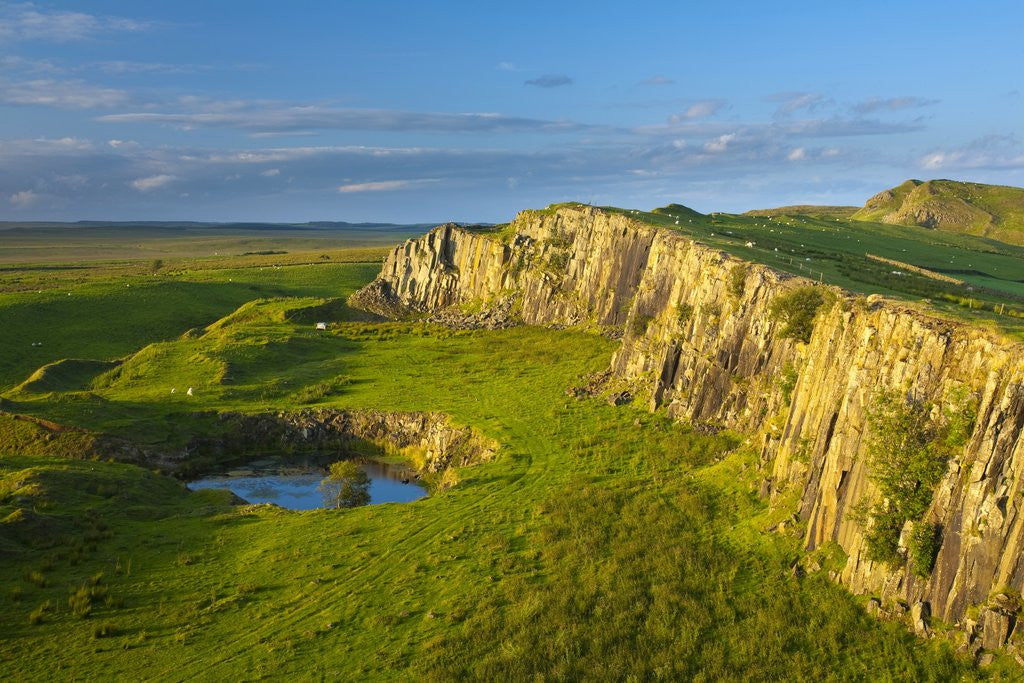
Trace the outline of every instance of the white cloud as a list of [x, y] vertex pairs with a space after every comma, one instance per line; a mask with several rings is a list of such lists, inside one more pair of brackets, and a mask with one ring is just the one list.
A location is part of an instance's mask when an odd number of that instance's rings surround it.
[[137, 179], [131, 182], [132, 187], [141, 192], [148, 192], [162, 187], [176, 180], [176, 176], [165, 174], [156, 175]]
[[108, 108], [127, 104], [130, 99], [126, 91], [93, 85], [79, 80], [70, 80], [38, 79], [13, 83], [0, 83], [0, 101], [7, 104], [45, 106], [66, 109]]
[[175, 112], [138, 111], [100, 116], [97, 120], [108, 123], [147, 123], [177, 126], [184, 129], [201, 128], [229, 128], [248, 131], [257, 134], [299, 132], [318, 130], [465, 132], [489, 133], [498, 132], [550, 132], [559, 133], [599, 129], [570, 121], [546, 120], [478, 112], [458, 113], [419, 112], [379, 109], [335, 108], [313, 105], [290, 105], [286, 103], [249, 101], [243, 102], [199, 101], [191, 99], [180, 102], [185, 111]]
[[437, 179], [420, 179], [416, 180], [393, 180], [346, 184], [339, 186], [338, 191], [342, 193], [377, 192], [398, 190], [425, 184], [430, 184], [438, 182]]
[[790, 161], [801, 161], [807, 159], [807, 154], [805, 149], [801, 147], [797, 147], [790, 151], [787, 155], [787, 159]]
[[124, 149], [135, 148], [139, 147], [139, 143], [134, 141], [130, 141], [115, 139], [110, 139], [107, 143], [111, 148], [118, 149]]
[[280, 175], [280, 169], [276, 168], [271, 168], [260, 172], [260, 175], [264, 177], [274, 177]]
[[139, 32], [151, 28], [151, 22], [118, 17], [95, 15], [82, 12], [55, 10], [40, 8], [32, 2], [12, 3], [0, 3], [0, 38], [9, 41], [19, 41], [38, 40], [50, 42], [70, 42], [92, 39], [104, 34], [123, 32]]
[[783, 116], [791, 114], [799, 110], [813, 111], [832, 104], [833, 100], [819, 93], [801, 92], [783, 92], [770, 95], [768, 101], [780, 103], [775, 114]]
[[1015, 169], [1024, 168], [1024, 147], [1015, 136], [994, 135], [975, 139], [961, 146], [934, 150], [918, 159], [918, 164], [923, 168], [931, 170], [960, 169]]
[[726, 101], [718, 99], [710, 99], [696, 102], [690, 105], [682, 115], [674, 115], [669, 119], [672, 124], [683, 120], [705, 118], [713, 115], [726, 106]]
[[737, 136], [735, 133], [731, 133], [721, 135], [716, 138], [705, 143], [704, 150], [711, 153], [720, 153], [726, 151], [729, 146], [729, 144], [735, 140]]
[[9, 198], [10, 203], [18, 207], [27, 207], [35, 203], [40, 197], [34, 192], [30, 190], [24, 190], [12, 194]]
[[925, 107], [938, 103], [940, 100], [929, 99], [913, 96], [901, 96], [903, 97], [881, 98], [876, 97], [868, 99], [858, 103], [853, 106], [854, 111], [861, 114], [872, 113], [880, 110], [885, 111], [893, 111]]

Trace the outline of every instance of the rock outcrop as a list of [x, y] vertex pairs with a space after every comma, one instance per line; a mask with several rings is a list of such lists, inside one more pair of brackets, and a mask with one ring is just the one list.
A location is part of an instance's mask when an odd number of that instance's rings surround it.
[[0, 411], [0, 441], [6, 450], [27, 455], [62, 455], [79, 459], [109, 459], [159, 468], [185, 477], [248, 460], [267, 453], [280, 454], [366, 453], [367, 448], [406, 457], [417, 470], [425, 474], [441, 473], [450, 467], [466, 466], [493, 459], [499, 445], [470, 427], [455, 424], [443, 413], [401, 412], [362, 410], [309, 409], [293, 412], [246, 414], [229, 412], [219, 413], [221, 426], [217, 435], [193, 438], [183, 449], [139, 444], [127, 439], [59, 424], [37, 418]]
[[460, 467], [491, 460], [497, 451], [498, 445], [472, 428], [453, 424], [447, 416], [441, 413], [395, 412], [368, 410], [311, 409], [303, 411], [248, 415], [224, 412], [220, 417], [226, 426], [223, 436], [195, 441], [189, 449], [204, 454], [230, 452], [250, 455], [265, 452], [336, 452], [342, 454], [362, 453], [368, 444], [386, 453], [407, 455], [419, 472], [434, 474], [442, 472], [450, 467]]
[[[999, 589], [1020, 592], [1024, 585], [1024, 347], [967, 325], [940, 319], [910, 306], [874, 297], [860, 297], [740, 260], [672, 232], [633, 220], [628, 214], [572, 204], [543, 211], [525, 211], [501, 231], [473, 231], [446, 224], [393, 250], [372, 287], [392, 309], [424, 313], [455, 309], [480, 311], [510, 300], [509, 314], [527, 324], [592, 326], [623, 337], [611, 363], [611, 382], [653, 408], [665, 406], [672, 416], [702, 425], [723, 426], [750, 434], [761, 455], [767, 496], [796, 486], [800, 492], [799, 517], [806, 525], [805, 544], [810, 550], [834, 541], [849, 556], [837, 579], [856, 593], [878, 595], [880, 605], [915, 605], [923, 631], [928, 616], [983, 630], [986, 648], [1006, 642], [1016, 622], [1004, 607], [983, 624], [967, 623], [968, 608], [984, 605]], [[867, 416], [873, 397], [883, 390], [934, 403], [936, 415], [952, 396], [969, 396], [977, 414], [966, 443], [952, 455], [923, 520], [938, 526], [941, 541], [933, 571], [923, 580], [908, 569], [869, 560], [863, 515], [854, 512], [880, 500], [867, 453], [871, 425]], [[785, 333], [785, 319], [773, 314], [772, 306], [783, 294], [816, 285], [823, 301], [807, 343]]]

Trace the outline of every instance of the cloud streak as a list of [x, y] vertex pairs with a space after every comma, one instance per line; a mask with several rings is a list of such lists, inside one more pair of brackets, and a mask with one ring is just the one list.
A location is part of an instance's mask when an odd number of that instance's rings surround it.
[[526, 80], [523, 85], [550, 89], [572, 85], [575, 81], [570, 77], [563, 74], [548, 74], [532, 79]]
[[449, 113], [421, 112], [381, 109], [333, 108], [315, 105], [289, 106], [276, 103], [244, 103], [208, 103], [204, 105], [205, 111], [179, 112], [133, 112], [103, 115], [96, 119], [101, 122], [120, 124], [161, 124], [184, 128], [231, 128], [260, 134], [301, 132], [317, 130], [338, 130], [395, 132], [488, 133], [513, 132], [556, 133], [573, 132], [599, 128], [570, 121], [560, 121], [511, 116], [494, 113]]
[[38, 79], [13, 83], [0, 81], [0, 103], [25, 106], [43, 106], [64, 109], [112, 108], [128, 104], [132, 100], [127, 92], [119, 89], [98, 86], [79, 80]]
[[153, 176], [138, 178], [130, 183], [133, 188], [141, 192], [149, 192], [163, 187], [176, 180], [176, 176], [165, 174], [161, 174]]
[[804, 92], [782, 92], [767, 96], [767, 100], [778, 104], [776, 116], [788, 116], [800, 110], [812, 112], [833, 104], [833, 100], [820, 93]]
[[993, 135], [975, 139], [961, 146], [935, 149], [921, 157], [918, 161], [919, 167], [933, 171], [986, 169], [997, 170], [1024, 169], [1024, 146], [1019, 139], [1011, 135]]
[[345, 184], [338, 187], [339, 192], [347, 194], [354, 193], [392, 191], [438, 182], [436, 179], [421, 179], [417, 180], [392, 180]]
[[876, 97], [865, 100], [854, 105], [853, 110], [860, 114], [866, 114], [881, 111], [896, 111], [926, 107], [932, 105], [937, 104], [940, 100], [929, 99], [913, 96], [902, 96], [904, 97], [881, 98]]
[[152, 23], [128, 18], [90, 14], [82, 12], [42, 9], [33, 3], [16, 3], [2, 2], [0, 6], [0, 40], [11, 41], [41, 41], [62, 43], [89, 40], [108, 34], [146, 31], [152, 27]]

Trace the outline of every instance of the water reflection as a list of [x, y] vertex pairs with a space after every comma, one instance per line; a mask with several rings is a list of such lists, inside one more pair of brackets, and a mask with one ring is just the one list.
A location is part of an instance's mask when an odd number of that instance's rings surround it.
[[[323, 494], [317, 489], [327, 473], [324, 468], [312, 466], [300, 467], [283, 467], [268, 461], [261, 461], [223, 475], [210, 476], [190, 482], [188, 486], [191, 490], [212, 489], [228, 489], [249, 503], [272, 503], [288, 509], [299, 510], [310, 510], [324, 507]], [[426, 496], [426, 489], [417, 482], [415, 472], [406, 466], [375, 461], [364, 461], [359, 463], [370, 479], [370, 504], [394, 502], [410, 502]]]

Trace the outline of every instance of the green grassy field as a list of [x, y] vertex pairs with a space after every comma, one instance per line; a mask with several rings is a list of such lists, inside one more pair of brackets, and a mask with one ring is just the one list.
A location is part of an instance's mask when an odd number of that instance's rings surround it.
[[433, 224], [401, 225], [367, 224], [293, 224], [155, 223], [22, 223], [0, 222], [0, 266], [31, 264], [80, 264], [98, 261], [138, 261], [156, 259], [170, 260], [219, 258], [273, 252], [280, 254], [299, 252], [321, 252], [340, 249], [388, 246], [427, 231]]
[[[362, 323], [336, 305], [331, 332], [317, 334], [305, 319], [331, 296], [342, 296], [374, 276], [375, 267], [345, 265], [192, 273], [181, 297], [161, 296], [147, 307], [129, 307], [116, 282], [76, 294], [92, 306], [62, 312], [77, 325], [119, 308], [144, 317], [160, 310], [161, 334], [131, 325], [113, 341], [105, 339], [105, 325], [75, 328], [76, 358], [146, 345], [117, 368], [69, 366], [41, 385], [8, 392], [6, 409], [170, 445], [210, 426], [203, 411], [295, 409], [301, 389], [343, 375], [350, 380], [322, 406], [443, 411], [502, 443], [498, 460], [460, 470], [456, 488], [412, 504], [375, 506], [348, 511], [291, 512], [271, 507], [233, 507], [217, 492], [190, 493], [174, 480], [130, 465], [11, 454], [0, 458], [0, 551], [5, 570], [0, 581], [0, 656], [6, 676], [14, 679], [137, 678], [223, 680], [261, 677], [459, 679], [639, 679], [946, 680], [973, 673], [943, 646], [918, 640], [898, 626], [869, 619], [856, 600], [818, 574], [795, 579], [788, 567], [799, 555], [797, 537], [763, 532], [792, 511], [767, 508], [752, 492], [756, 459], [731, 436], [703, 437], [654, 413], [567, 398], [563, 390], [583, 374], [606, 367], [614, 343], [592, 334], [531, 328], [460, 333], [417, 323]], [[214, 321], [216, 307], [269, 294], [206, 329], [178, 338], [185, 328]], [[64, 303], [56, 297], [27, 308], [44, 310]], [[180, 394], [183, 380], [198, 388], [191, 399]]]
[[[648, 212], [613, 209], [649, 223], [676, 230], [703, 243], [755, 262], [763, 263], [779, 270], [840, 286], [857, 293], [876, 293], [920, 304], [936, 313], [964, 320], [1024, 340], [1024, 248], [970, 235], [919, 228], [820, 216], [778, 214], [773, 216], [718, 214], [702, 216], [669, 207]], [[926, 269], [964, 282], [957, 284], [933, 279], [899, 266], [868, 258], [868, 254]]]

